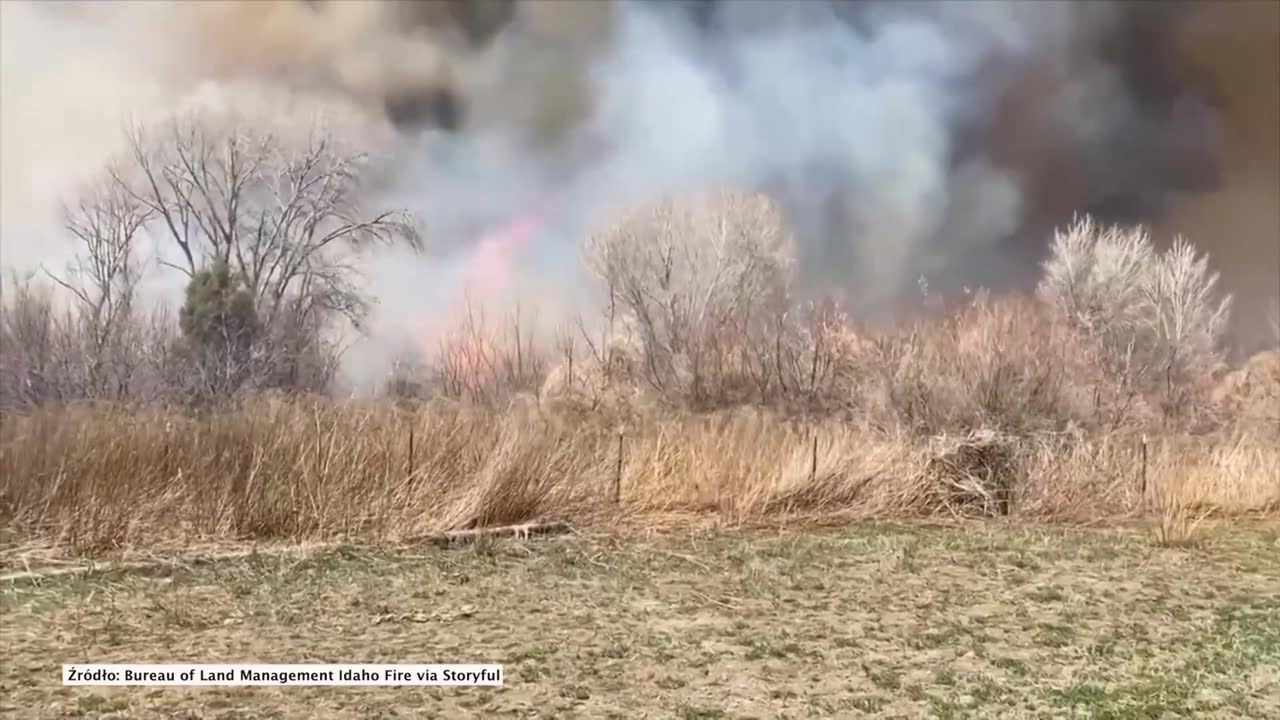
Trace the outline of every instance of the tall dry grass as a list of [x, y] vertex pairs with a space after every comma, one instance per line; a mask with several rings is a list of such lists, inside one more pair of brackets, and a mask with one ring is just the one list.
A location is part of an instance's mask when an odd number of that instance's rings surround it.
[[534, 412], [499, 412], [427, 405], [404, 411], [386, 404], [345, 404], [261, 399], [200, 419], [168, 412], [78, 408], [7, 417], [0, 432], [0, 519], [14, 537], [89, 553], [177, 539], [397, 537], [464, 526], [505, 524], [548, 515], [585, 523], [698, 515], [728, 523], [830, 516], [1010, 515], [1024, 519], [1090, 519], [1158, 508], [1158, 498], [1174, 497], [1182, 505], [1230, 512], [1280, 509], [1280, 448], [1260, 436], [1241, 436], [1233, 444], [1159, 442], [1149, 446], [1144, 478], [1140, 438], [1080, 433], [1045, 434], [1022, 440], [981, 432], [929, 438], [834, 421], [798, 421], [767, 412], [745, 410], [644, 422], [622, 432], [620, 475], [618, 431], [602, 424], [552, 422]]
[[[522, 329], [517, 316], [491, 327], [470, 314], [419, 376], [398, 378], [395, 398], [357, 402], [287, 394], [250, 394], [201, 408], [140, 403], [78, 403], [75, 391], [0, 409], [0, 525], [6, 547], [33, 542], [84, 553], [199, 539], [398, 537], [471, 525], [496, 525], [551, 515], [581, 523], [657, 522], [662, 518], [697, 516], [725, 523], [859, 516], [968, 516], [1080, 521], [1157, 512], [1176, 537], [1180, 516], [1280, 510], [1280, 354], [1264, 353], [1236, 371], [1226, 372], [1214, 343], [1224, 310], [1203, 260], [1182, 245], [1152, 271], [1145, 235], [1076, 224], [1060, 240], [1037, 297], [971, 298], [893, 329], [875, 332], [858, 327], [829, 304], [795, 306], [776, 267], [776, 233], [757, 247], [740, 224], [694, 221], [671, 208], [652, 234], [628, 225], [591, 245], [609, 293], [606, 332], [546, 340]], [[54, 316], [33, 305], [6, 311], [6, 337], [51, 338], [40, 345], [4, 351], [5, 381], [17, 394], [58, 358]], [[722, 233], [707, 250], [669, 228]], [[744, 218], [770, 218], [767, 206], [748, 203]]]
[[[1058, 333], [1024, 301], [979, 301], [956, 313], [886, 335], [847, 341], [832, 371], [836, 379], [817, 405], [744, 406], [709, 412], [638, 401], [582, 407], [552, 396], [514, 395], [503, 407], [455, 400], [341, 402], [318, 397], [252, 396], [231, 407], [194, 414], [185, 409], [76, 405], [6, 413], [0, 426], [0, 522], [12, 541], [37, 542], [86, 554], [171, 540], [268, 538], [399, 537], [471, 525], [494, 525], [551, 515], [581, 523], [649, 522], [693, 515], [728, 523], [809, 519], [832, 516], [1007, 516], [1020, 519], [1087, 520], [1180, 508], [1224, 512], [1280, 510], [1280, 447], [1274, 441], [1277, 424], [1267, 416], [1216, 413], [1210, 397], [1204, 415], [1220, 422], [1206, 433], [1202, 424], [1171, 426], [1152, 400], [1133, 394], [1090, 362], [1088, 343]], [[1245, 389], [1268, 388], [1280, 378], [1254, 378]]]

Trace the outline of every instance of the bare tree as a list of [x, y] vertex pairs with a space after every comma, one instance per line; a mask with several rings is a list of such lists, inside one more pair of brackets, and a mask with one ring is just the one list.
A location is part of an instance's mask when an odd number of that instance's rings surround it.
[[[759, 384], [744, 367], [744, 350], [758, 356], [774, 346], [787, 301], [789, 236], [779, 210], [764, 196], [727, 193], [699, 196], [682, 203], [667, 202], [622, 217], [617, 224], [589, 238], [586, 250], [587, 266], [605, 282], [611, 324], [621, 324], [612, 332], [633, 335], [639, 340], [644, 379], [659, 393], [684, 393], [699, 402], [721, 392], [724, 384]], [[777, 357], [765, 363], [775, 365]]]
[[90, 398], [119, 397], [126, 393], [134, 368], [123, 336], [129, 331], [137, 283], [140, 276], [135, 250], [136, 239], [150, 217], [150, 210], [115, 183], [103, 183], [83, 196], [76, 206], [64, 208], [64, 227], [78, 242], [78, 250], [63, 277], [45, 270], [47, 275], [71, 294], [79, 306], [78, 318], [82, 335], [85, 390]]
[[321, 335], [335, 315], [358, 325], [368, 309], [353, 259], [367, 247], [400, 243], [420, 248], [420, 237], [410, 216], [400, 211], [366, 212], [362, 202], [362, 155], [343, 152], [332, 137], [318, 130], [297, 143], [241, 127], [190, 119], [174, 122], [152, 132], [136, 127], [128, 136], [127, 162], [110, 173], [113, 189], [141, 207], [158, 239], [161, 264], [182, 272], [190, 279], [213, 266], [225, 265], [252, 300], [254, 320], [262, 329], [246, 357], [255, 366], [252, 373], [232, 373], [256, 384], [291, 385], [303, 374], [313, 379], [333, 374], [333, 363]]
[[1231, 297], [1219, 292], [1217, 274], [1210, 271], [1207, 257], [1197, 253], [1189, 243], [1179, 237], [1165, 252], [1156, 252], [1144, 228], [1101, 228], [1085, 217], [1057, 235], [1038, 291], [1041, 298], [1077, 327], [1103, 342], [1110, 368], [1126, 387], [1163, 387], [1165, 416], [1195, 407], [1192, 400], [1221, 361], [1220, 342], [1229, 317]]
[[352, 253], [368, 246], [403, 242], [419, 248], [419, 233], [408, 214], [389, 210], [366, 216], [360, 202], [362, 155], [342, 153], [333, 138], [318, 130], [299, 145], [236, 127], [221, 128], [188, 120], [173, 123], [153, 138], [137, 128], [128, 139], [135, 174], [113, 173], [116, 183], [153, 212], [181, 257], [170, 264], [190, 276], [216, 259], [227, 263], [244, 282], [265, 325], [271, 325], [284, 312], [300, 313], [304, 321], [316, 313], [335, 312], [359, 323], [367, 306], [355, 283]]
[[15, 275], [6, 282], [0, 297], [0, 408], [24, 405], [31, 406], [53, 400], [61, 400], [69, 385], [69, 360], [76, 355], [66, 345], [65, 318], [55, 310], [47, 287], [32, 287], [31, 276], [19, 277]]
[[1167, 375], [1197, 367], [1209, 367], [1218, 362], [1220, 341], [1228, 321], [1232, 299], [1229, 295], [1220, 295], [1217, 290], [1219, 275], [1210, 271], [1207, 256], [1198, 254], [1194, 248], [1182, 238], [1177, 238], [1171, 248], [1164, 253], [1145, 276], [1142, 288], [1147, 307], [1147, 326], [1156, 355]]
[[1091, 332], [1124, 342], [1131, 338], [1145, 320], [1143, 284], [1156, 257], [1149, 236], [1142, 228], [1123, 229], [1117, 226], [1105, 227], [1096, 224], [1092, 217], [1077, 218], [1068, 228], [1056, 232], [1038, 291], [1041, 298], [1064, 313], [1071, 322]]
[[1073, 323], [1109, 341], [1115, 349], [1141, 352], [1156, 367], [1212, 364], [1217, 359], [1218, 345], [1229, 315], [1231, 298], [1217, 292], [1218, 274], [1210, 272], [1207, 257], [1197, 253], [1189, 243], [1179, 237], [1166, 252], [1156, 252], [1144, 228], [1099, 227], [1088, 217], [1078, 220], [1064, 232], [1057, 232], [1038, 292], [1040, 297], [1068, 317]]

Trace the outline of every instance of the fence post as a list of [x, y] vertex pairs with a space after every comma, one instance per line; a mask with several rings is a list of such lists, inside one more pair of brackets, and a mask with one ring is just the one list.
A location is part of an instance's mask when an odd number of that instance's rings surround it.
[[617, 442], [617, 450], [616, 465], [613, 492], [613, 499], [615, 504], [621, 505], [621, 482], [623, 466], [624, 431], [619, 431]]
[[1146, 502], [1148, 482], [1147, 476], [1148, 460], [1148, 436], [1144, 433], [1141, 438], [1141, 489], [1140, 506], [1145, 506]]
[[816, 429], [813, 434], [810, 479], [811, 483], [816, 481], [817, 458], [818, 448], [818, 439]]
[[410, 484], [412, 483], [414, 470], [414, 427], [411, 420], [409, 427], [407, 469], [407, 477]]

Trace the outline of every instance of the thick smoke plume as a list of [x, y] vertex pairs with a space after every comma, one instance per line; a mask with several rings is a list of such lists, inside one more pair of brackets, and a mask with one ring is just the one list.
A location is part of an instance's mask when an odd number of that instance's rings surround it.
[[1030, 287], [1053, 227], [1087, 211], [1105, 221], [1152, 222], [1164, 238], [1183, 231], [1220, 264], [1246, 336], [1280, 295], [1280, 57], [1280, 5], [1265, 0], [1226, 3], [886, 2], [604, 2], [485, 0], [430, 2], [255, 1], [6, 4], [0, 5], [2, 224], [5, 265], [47, 261], [52, 206], [117, 149], [124, 121], [154, 119], [198, 104], [299, 125], [322, 110], [387, 158], [378, 195], [422, 214], [438, 252], [429, 258], [377, 257], [369, 269], [384, 328], [409, 328], [461, 278], [470, 253], [490, 229], [537, 214], [542, 234], [509, 261], [519, 266], [511, 293], [572, 285], [582, 233], [614, 211], [670, 194], [725, 186], [770, 192], [785, 205], [800, 240], [797, 285], [814, 294], [837, 293], [868, 315], [892, 315], [922, 277], [944, 292], [970, 285]]

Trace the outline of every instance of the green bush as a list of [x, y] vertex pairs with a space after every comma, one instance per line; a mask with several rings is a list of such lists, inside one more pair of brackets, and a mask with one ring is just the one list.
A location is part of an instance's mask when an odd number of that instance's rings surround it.
[[260, 330], [253, 297], [226, 262], [219, 260], [194, 275], [188, 285], [180, 317], [180, 326], [185, 342], [185, 348], [192, 356], [201, 379], [200, 388], [215, 393], [237, 390], [250, 377], [254, 349]]

